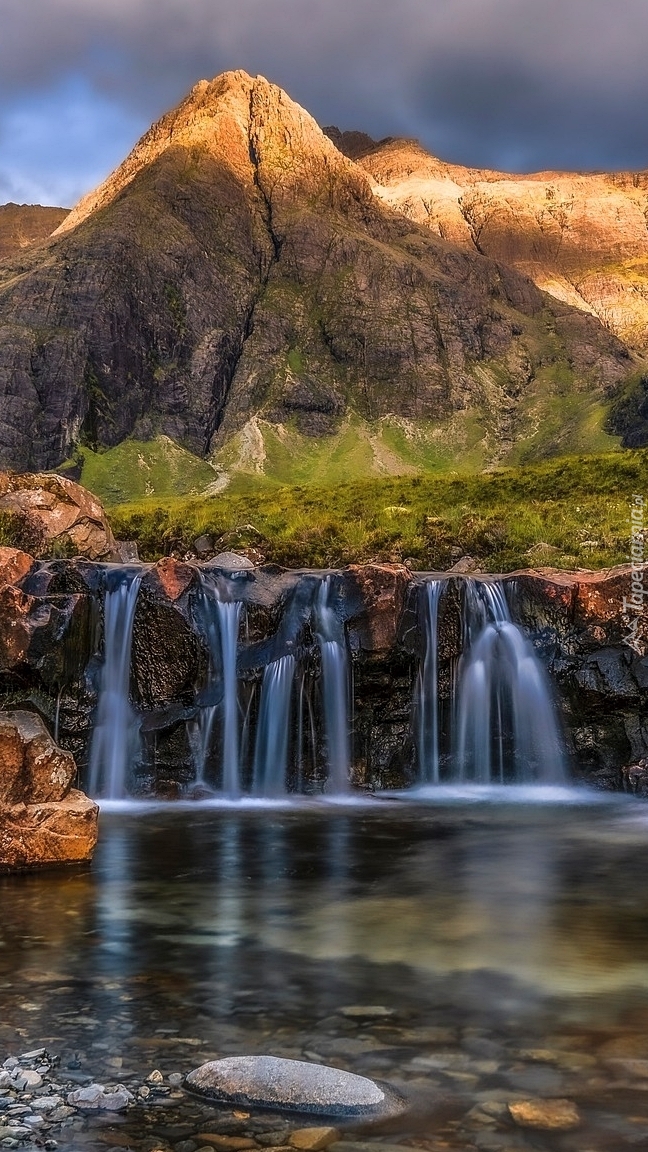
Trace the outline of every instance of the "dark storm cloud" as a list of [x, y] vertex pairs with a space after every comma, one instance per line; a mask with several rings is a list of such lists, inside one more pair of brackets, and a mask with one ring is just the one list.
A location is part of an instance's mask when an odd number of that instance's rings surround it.
[[141, 0], [3, 0], [0, 34], [0, 194], [71, 200], [102, 176], [124, 153], [149, 121], [176, 102], [196, 80], [236, 66], [264, 74], [284, 87], [322, 122], [361, 128], [379, 137], [388, 134], [417, 134], [428, 147], [447, 158], [482, 166], [524, 169], [555, 167], [648, 167], [648, 71], [643, 63], [648, 36], [648, 0], [499, 0]]

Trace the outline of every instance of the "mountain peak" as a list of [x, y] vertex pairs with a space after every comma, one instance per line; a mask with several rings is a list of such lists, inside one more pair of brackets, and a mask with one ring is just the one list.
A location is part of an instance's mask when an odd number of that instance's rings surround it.
[[[354, 169], [312, 117], [284, 91], [261, 76], [253, 77], [241, 69], [221, 73], [211, 81], [204, 79], [197, 82], [178, 106], [160, 118], [141, 138], [123, 163], [97, 188], [81, 199], [55, 233], [70, 232], [91, 215], [111, 202], [148, 166], [173, 147], [200, 148], [213, 155], [247, 184], [258, 180], [257, 167], [262, 166], [273, 182], [291, 183], [304, 177], [306, 170], [321, 165]], [[365, 178], [356, 171], [355, 179], [362, 183]]]

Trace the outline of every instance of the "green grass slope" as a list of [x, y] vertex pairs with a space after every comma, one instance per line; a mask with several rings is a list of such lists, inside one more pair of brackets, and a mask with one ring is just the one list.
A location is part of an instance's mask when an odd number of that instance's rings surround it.
[[85, 447], [78, 449], [75, 459], [60, 468], [61, 472], [81, 469], [79, 482], [103, 501], [107, 506], [148, 497], [161, 498], [199, 494], [218, 480], [218, 474], [210, 464], [182, 448], [166, 436], [159, 436], [150, 441], [125, 440], [114, 448], [96, 452]]
[[597, 568], [625, 562], [629, 555], [630, 501], [634, 493], [648, 494], [648, 450], [571, 457], [477, 475], [436, 476], [422, 475], [362, 479], [350, 476], [346, 483], [280, 486], [250, 477], [244, 490], [229, 489], [213, 495], [161, 500], [151, 497], [114, 508], [111, 515], [114, 531], [121, 538], [137, 540], [143, 558], [152, 560], [168, 553], [186, 554], [198, 536], [209, 533], [216, 549], [254, 548], [267, 561], [289, 566], [331, 567], [371, 560], [399, 561], [410, 558], [417, 569], [444, 570], [464, 553], [476, 557], [484, 571], [499, 572], [539, 565]]

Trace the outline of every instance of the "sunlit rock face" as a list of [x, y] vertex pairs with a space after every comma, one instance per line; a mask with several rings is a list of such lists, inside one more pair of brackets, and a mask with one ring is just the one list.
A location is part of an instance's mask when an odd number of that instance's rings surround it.
[[630, 345], [644, 350], [648, 344], [648, 173], [583, 173], [545, 172], [529, 175], [509, 174], [448, 164], [427, 152], [416, 140], [388, 139], [379, 143], [366, 140], [359, 146], [355, 133], [331, 134], [340, 148], [356, 156], [358, 164], [375, 180], [374, 191], [384, 202], [448, 241], [518, 269], [555, 298], [596, 316]]
[[37, 549], [39, 555], [46, 555], [54, 549], [60, 555], [76, 555], [103, 561], [120, 559], [118, 548], [101, 504], [89, 491], [65, 477], [53, 474], [32, 474], [0, 473], [0, 513], [10, 517], [17, 533], [29, 537], [32, 550]]
[[0, 869], [18, 869], [84, 862], [91, 858], [97, 838], [98, 808], [87, 796], [72, 787], [77, 771], [73, 757], [55, 744], [41, 718], [33, 712], [11, 711], [0, 713]]

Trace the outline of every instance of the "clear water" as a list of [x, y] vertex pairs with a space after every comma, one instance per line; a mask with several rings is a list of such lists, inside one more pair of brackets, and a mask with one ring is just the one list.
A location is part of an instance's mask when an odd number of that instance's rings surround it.
[[284, 795], [287, 790], [288, 758], [291, 726], [293, 685], [296, 668], [295, 656], [286, 655], [268, 665], [264, 671], [255, 746], [254, 765], [254, 791], [257, 795], [269, 797]]
[[[199, 709], [195, 730], [190, 733], [196, 765], [196, 781], [197, 785], [216, 786], [227, 796], [234, 798], [241, 793], [240, 736], [240, 720], [237, 673], [237, 651], [243, 603], [232, 599], [227, 582], [203, 576], [198, 604], [199, 624], [206, 638], [209, 654], [209, 664], [206, 689], [207, 701]], [[217, 719], [220, 723], [218, 753], [214, 748], [214, 733]], [[214, 761], [219, 767], [214, 771]]]
[[438, 783], [440, 778], [439, 751], [438, 653], [438, 617], [439, 603], [443, 588], [442, 581], [430, 581], [424, 586], [425, 653], [421, 662], [416, 688], [416, 704], [418, 724], [419, 775], [422, 783]]
[[129, 700], [132, 637], [137, 600], [143, 572], [124, 569], [108, 576], [114, 583], [106, 588], [104, 595], [104, 661], [101, 676], [96, 724], [93, 736], [90, 759], [90, 791], [92, 795], [117, 799], [127, 795], [128, 765], [136, 760], [139, 740], [139, 724]]
[[323, 711], [328, 773], [326, 791], [332, 794], [342, 794], [349, 790], [350, 783], [350, 763], [351, 691], [349, 660], [344, 629], [335, 610], [334, 599], [334, 586], [328, 575], [321, 583], [316, 601], [315, 620], [321, 655]]
[[[93, 868], [0, 878], [0, 1049], [11, 1054], [44, 1044], [90, 1078], [138, 1084], [152, 1070], [185, 1072], [208, 1058], [250, 1052], [320, 1060], [394, 1083], [411, 1099], [411, 1113], [362, 1136], [364, 1141], [408, 1144], [425, 1152], [482, 1149], [611, 1152], [648, 1146], [648, 804], [557, 789], [442, 788], [403, 799], [392, 797], [369, 802], [334, 801], [113, 807], [102, 812], [100, 842]], [[253, 1122], [177, 1095], [164, 1104], [136, 1109], [122, 1118], [80, 1119], [58, 1148], [168, 1148], [222, 1123], [230, 1133], [247, 1134]], [[576, 1102], [583, 1121], [574, 1133], [532, 1132], [515, 1127], [505, 1111], [508, 1101], [559, 1097]], [[377, 1006], [384, 1012], [361, 1021], [343, 1013], [353, 1005]]]
[[453, 725], [454, 777], [459, 780], [471, 780], [486, 784], [505, 781], [557, 783], [566, 782], [567, 776], [555, 708], [546, 674], [529, 641], [519, 627], [512, 622], [503, 587], [497, 583], [468, 581], [466, 587], [465, 628], [465, 647], [459, 664], [456, 694], [456, 717]]

